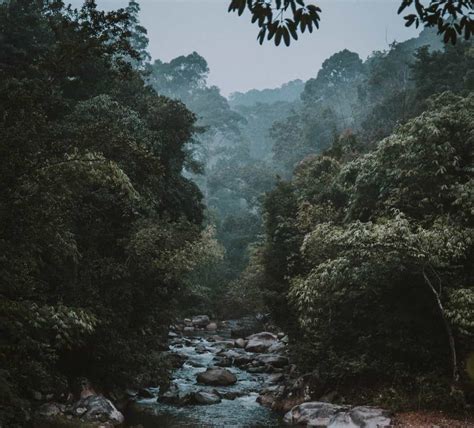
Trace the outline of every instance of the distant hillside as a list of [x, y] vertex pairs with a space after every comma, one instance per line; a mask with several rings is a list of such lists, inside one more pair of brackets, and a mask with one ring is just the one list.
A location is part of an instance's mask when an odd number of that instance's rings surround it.
[[270, 104], [281, 101], [293, 102], [293, 101], [298, 100], [304, 88], [304, 81], [297, 79], [284, 84], [280, 88], [258, 90], [254, 89], [244, 93], [240, 92], [235, 92], [230, 95], [229, 100], [231, 107], [242, 106], [251, 106], [257, 103], [263, 103]]

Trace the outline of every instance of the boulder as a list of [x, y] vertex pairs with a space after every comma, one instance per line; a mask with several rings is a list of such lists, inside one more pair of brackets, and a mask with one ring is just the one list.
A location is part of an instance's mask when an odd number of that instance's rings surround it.
[[292, 408], [284, 417], [284, 422], [291, 425], [299, 425], [314, 426], [332, 428], [381, 428], [391, 426], [391, 421], [390, 414], [386, 411], [379, 408], [364, 406], [360, 406], [351, 408], [346, 406], [340, 406], [329, 403], [321, 402], [307, 402]]
[[185, 334], [191, 333], [195, 331], [195, 328], [192, 326], [186, 326], [188, 327], [184, 327], [183, 332]]
[[248, 337], [248, 342], [245, 348], [246, 351], [251, 352], [257, 352], [255, 353], [265, 352], [277, 341], [277, 337], [273, 334], [268, 332], [263, 332], [255, 334]]
[[122, 413], [118, 411], [111, 401], [100, 395], [91, 395], [76, 402], [69, 411], [76, 416], [80, 416], [80, 419], [85, 422], [107, 422], [115, 426], [124, 423], [124, 418]]
[[222, 357], [218, 356], [214, 358], [214, 365], [220, 367], [231, 367], [232, 365], [232, 360], [226, 357]]
[[233, 364], [237, 366], [237, 367], [241, 367], [251, 363], [253, 361], [253, 357], [251, 355], [245, 354], [243, 354], [233, 358]]
[[245, 348], [248, 342], [244, 339], [243, 338], [239, 338], [235, 340], [235, 347], [240, 348]]
[[211, 331], [216, 331], [217, 329], [218, 328], [216, 323], [214, 322], [209, 323], [206, 327], [206, 330]]
[[223, 341], [224, 339], [224, 338], [218, 335], [213, 335], [207, 338], [208, 342], [214, 342]]
[[202, 372], [197, 375], [197, 379], [198, 383], [215, 386], [225, 386], [235, 384], [237, 380], [236, 376], [228, 370], [221, 368], [212, 368], [214, 369], [209, 369], [204, 372]]
[[293, 407], [284, 417], [284, 423], [291, 425], [302, 425], [314, 427], [328, 427], [332, 419], [335, 418], [338, 413], [343, 413], [349, 409], [346, 407], [340, 406], [329, 403], [319, 402], [307, 402]]
[[199, 391], [194, 394], [194, 399], [197, 404], [206, 405], [208, 405], [217, 404], [221, 402], [221, 398], [217, 395], [213, 393], [201, 391]]
[[[391, 426], [391, 422], [390, 413], [387, 411], [379, 408], [366, 406], [359, 406], [351, 409], [350, 413], [350, 417], [357, 427], [372, 428], [379, 428]], [[334, 428], [336, 428], [336, 424], [334, 423]]]
[[228, 358], [232, 360], [236, 358], [238, 358], [242, 355], [246, 355], [242, 353], [232, 349], [228, 349], [230, 350], [222, 350], [217, 353], [218, 356], [224, 357]]
[[205, 315], [199, 315], [192, 318], [192, 325], [196, 327], [202, 327], [200, 328], [206, 327], [210, 322], [210, 320], [209, 316]]
[[280, 341], [276, 341], [268, 348], [268, 352], [273, 353], [280, 353], [285, 350], [286, 345], [282, 342]]
[[171, 383], [171, 384], [167, 391], [161, 394], [158, 401], [171, 404], [182, 405], [191, 404], [194, 400], [195, 388], [186, 388], [176, 383]]

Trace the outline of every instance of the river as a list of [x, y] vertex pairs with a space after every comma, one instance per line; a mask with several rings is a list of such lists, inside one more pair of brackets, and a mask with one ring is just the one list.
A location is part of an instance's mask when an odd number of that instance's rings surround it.
[[[157, 397], [139, 399], [135, 404], [135, 411], [129, 417], [130, 426], [140, 424], [145, 428], [194, 427], [251, 427], [282, 426], [281, 416], [262, 406], [256, 401], [260, 391], [271, 384], [275, 375], [267, 373], [252, 373], [245, 369], [233, 365], [225, 368], [236, 376], [237, 380], [235, 384], [227, 386], [209, 386], [197, 384], [196, 378], [199, 373], [218, 364], [223, 359], [216, 354], [226, 353], [225, 349], [232, 341], [226, 341], [230, 336], [230, 330], [226, 329], [213, 333], [201, 332], [188, 336], [178, 336], [171, 339], [170, 351], [176, 353], [184, 360], [184, 364], [173, 372], [172, 388], [177, 392], [166, 400], [160, 396], [158, 389], [150, 391], [156, 393]], [[186, 404], [186, 399], [199, 390], [219, 395], [221, 402], [209, 405]], [[254, 358], [256, 354], [248, 353], [242, 349], [236, 349], [228, 352], [237, 352], [245, 358]], [[216, 334], [224, 339], [216, 341]], [[257, 367], [250, 371], [260, 371]]]

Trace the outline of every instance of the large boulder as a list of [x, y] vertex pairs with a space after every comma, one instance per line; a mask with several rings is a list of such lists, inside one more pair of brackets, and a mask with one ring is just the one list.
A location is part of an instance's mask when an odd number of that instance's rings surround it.
[[391, 426], [391, 421], [390, 414], [385, 410], [378, 408], [365, 406], [353, 407], [341, 406], [329, 403], [321, 402], [307, 402], [294, 407], [285, 415], [284, 422], [291, 425], [304, 425], [308, 427], [315, 427], [313, 426], [332, 428], [381, 428]]
[[217, 395], [213, 393], [209, 392], [201, 391], [199, 391], [194, 394], [194, 399], [197, 404], [206, 405], [208, 405], [217, 404], [221, 402], [221, 398]]
[[284, 416], [284, 423], [291, 425], [302, 425], [314, 427], [328, 427], [334, 417], [338, 414], [346, 411], [350, 408], [323, 402], [307, 402], [294, 407]]
[[118, 426], [124, 422], [124, 418], [121, 412], [119, 412], [111, 401], [100, 395], [91, 395], [76, 402], [70, 410], [73, 415], [80, 418], [83, 422], [107, 422]]
[[214, 369], [209, 369], [204, 372], [202, 372], [197, 375], [197, 379], [198, 383], [215, 386], [225, 386], [235, 384], [237, 380], [236, 376], [228, 370], [221, 368], [212, 368]]
[[198, 327], [204, 328], [205, 327], [210, 323], [210, 320], [209, 316], [205, 315], [199, 315], [192, 318], [192, 322], [193, 326]]
[[267, 332], [260, 332], [262, 333], [257, 333], [247, 337], [248, 341], [247, 346], [246, 344], [245, 350], [249, 352], [254, 352], [258, 353], [265, 352], [279, 339], [274, 334]]

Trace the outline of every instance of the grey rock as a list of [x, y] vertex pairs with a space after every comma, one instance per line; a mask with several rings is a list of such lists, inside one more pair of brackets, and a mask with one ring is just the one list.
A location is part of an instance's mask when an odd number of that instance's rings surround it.
[[240, 348], [245, 348], [248, 342], [244, 339], [243, 338], [239, 338], [235, 340], [235, 347]]
[[205, 315], [199, 315], [192, 318], [192, 325], [198, 327], [205, 327], [210, 323], [210, 319], [209, 316]]
[[209, 405], [216, 404], [221, 402], [221, 398], [217, 395], [213, 393], [201, 391], [199, 391], [194, 394], [194, 399], [197, 404], [205, 405]]
[[189, 388], [184, 386], [177, 383], [171, 383], [170, 387], [157, 399], [161, 402], [172, 404], [181, 405], [191, 404], [194, 400], [194, 395], [196, 391], [196, 388]]
[[286, 346], [283, 342], [279, 341], [278, 341], [274, 343], [268, 348], [268, 352], [273, 353], [280, 353], [285, 350]]
[[258, 353], [265, 352], [277, 341], [277, 337], [271, 333], [267, 332], [261, 332], [248, 337], [248, 342], [245, 348], [245, 351]]
[[[124, 422], [124, 418], [121, 412], [118, 411], [111, 401], [100, 395], [93, 395], [82, 399], [75, 403], [72, 408], [72, 413], [78, 415], [78, 410], [81, 415], [81, 420], [87, 422], [108, 422], [114, 425], [119, 425]], [[87, 409], [84, 412], [83, 409]]]
[[225, 386], [235, 384], [237, 380], [236, 376], [228, 370], [221, 368], [212, 368], [214, 369], [209, 369], [204, 372], [202, 372], [197, 375], [197, 379], [198, 383], [209, 385], [218, 386]]
[[364, 406], [353, 407], [343, 406], [322, 402], [307, 402], [294, 407], [284, 416], [284, 422], [291, 425], [304, 425], [310, 427], [343, 428], [381, 428], [391, 426], [391, 420], [389, 412], [379, 408]]
[[[350, 416], [352, 420], [358, 427], [371, 428], [376, 428], [387, 427], [391, 425], [390, 413], [387, 411], [379, 408], [366, 406], [359, 406], [351, 409]], [[334, 428], [337, 428], [337, 425], [334, 425]]]
[[214, 322], [209, 323], [206, 327], [206, 330], [211, 331], [216, 331], [218, 327], [216, 323]]
[[292, 408], [284, 417], [284, 423], [292, 425], [304, 425], [314, 427], [328, 427], [331, 421], [337, 414], [348, 410], [348, 408], [328, 403], [320, 402], [307, 402]]

